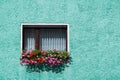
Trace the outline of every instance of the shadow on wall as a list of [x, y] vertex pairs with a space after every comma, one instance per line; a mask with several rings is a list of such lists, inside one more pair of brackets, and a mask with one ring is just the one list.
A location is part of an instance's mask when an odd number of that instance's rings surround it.
[[30, 73], [33, 72], [40, 72], [38, 73], [45, 71], [49, 72], [50, 71], [54, 72], [55, 73], [60, 73], [65, 70], [65, 68], [69, 67], [72, 62], [72, 58], [71, 57], [70, 62], [71, 63], [58, 65], [51, 67], [47, 65], [42, 64], [40, 65], [41, 64], [37, 65], [30, 64], [32, 65], [26, 65], [26, 71]]

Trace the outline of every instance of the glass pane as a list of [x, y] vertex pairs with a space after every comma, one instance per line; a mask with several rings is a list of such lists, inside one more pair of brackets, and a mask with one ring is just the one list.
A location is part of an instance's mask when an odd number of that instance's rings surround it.
[[24, 32], [24, 49], [26, 50], [30, 50], [35, 49], [35, 30], [33, 29], [25, 29]]
[[60, 50], [66, 50], [66, 30], [64, 29], [40, 29], [40, 49], [43, 50], [51, 50], [55, 49]]

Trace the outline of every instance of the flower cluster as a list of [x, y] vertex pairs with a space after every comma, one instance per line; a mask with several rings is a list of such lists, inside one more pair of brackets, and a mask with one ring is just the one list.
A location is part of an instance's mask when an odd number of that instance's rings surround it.
[[31, 51], [23, 51], [20, 59], [20, 64], [24, 65], [35, 64], [40, 64], [49, 65], [51, 67], [62, 64], [65, 64], [70, 62], [70, 57], [68, 52], [67, 51], [63, 51], [51, 50], [46, 51], [40, 50], [33, 50]]

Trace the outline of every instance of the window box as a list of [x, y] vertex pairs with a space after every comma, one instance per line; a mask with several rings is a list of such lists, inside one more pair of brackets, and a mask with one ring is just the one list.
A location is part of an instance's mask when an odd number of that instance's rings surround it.
[[23, 51], [22, 55], [21, 56], [20, 63], [23, 65], [34, 65], [38, 64], [41, 65], [39, 64], [46, 65], [47, 65], [51, 67], [56, 66], [63, 64], [66, 64], [70, 62], [70, 57], [68, 52], [67, 51], [63, 51], [51, 50], [46, 51], [40, 50], [34, 50], [30, 51]]

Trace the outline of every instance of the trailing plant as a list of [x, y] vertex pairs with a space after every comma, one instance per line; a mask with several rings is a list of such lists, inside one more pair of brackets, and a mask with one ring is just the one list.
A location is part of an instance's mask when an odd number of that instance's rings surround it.
[[51, 67], [60, 65], [61, 64], [66, 64], [70, 62], [70, 56], [69, 52], [65, 51], [51, 50], [46, 51], [40, 50], [35, 50], [37, 49], [30, 51], [23, 50], [22, 53], [20, 60], [20, 64], [23, 65], [33, 65], [38, 64], [47, 65]]

